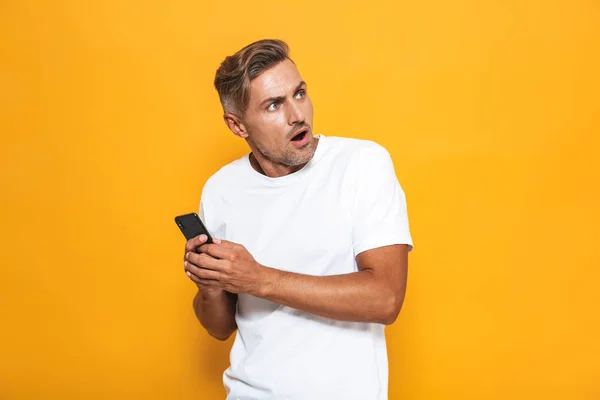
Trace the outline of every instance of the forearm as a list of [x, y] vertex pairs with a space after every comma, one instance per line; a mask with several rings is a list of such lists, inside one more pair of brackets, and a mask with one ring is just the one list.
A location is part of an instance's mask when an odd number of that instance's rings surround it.
[[235, 315], [237, 296], [220, 289], [216, 292], [205, 291], [200, 289], [194, 298], [193, 305], [195, 313], [202, 326], [207, 330], [210, 335], [220, 340], [227, 340], [237, 328], [235, 320]]
[[322, 276], [313, 276], [293, 273], [267, 268], [265, 272], [265, 284], [261, 286], [258, 296], [280, 304], [332, 319], [359, 322], [374, 322], [384, 324], [390, 324], [394, 322], [400, 310], [404, 297], [404, 287], [399, 290], [395, 290], [371, 271], [367, 270], [342, 275]]

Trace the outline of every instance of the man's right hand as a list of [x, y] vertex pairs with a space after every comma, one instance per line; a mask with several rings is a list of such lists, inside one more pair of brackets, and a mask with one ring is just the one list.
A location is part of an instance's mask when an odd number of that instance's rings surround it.
[[208, 238], [204, 233], [187, 241], [185, 246], [184, 259], [184, 269], [187, 275], [197, 286], [199, 290], [201, 290], [203, 296], [213, 296], [222, 294], [223, 289], [218, 286], [218, 281], [214, 280], [214, 284], [201, 283], [198, 277], [189, 271], [188, 266], [190, 264], [196, 266], [197, 268], [201, 268], [196, 265], [192, 264], [185, 259], [185, 255], [189, 252], [198, 252], [198, 248], [204, 244], [205, 244]]
[[237, 295], [228, 292], [219, 286], [218, 281], [202, 281], [189, 270], [188, 266], [193, 267], [201, 268], [185, 259], [185, 255], [189, 252], [197, 252], [199, 247], [206, 243], [207, 239], [206, 235], [202, 234], [187, 241], [185, 246], [184, 259], [184, 267], [186, 274], [198, 287], [198, 293], [194, 296], [193, 306], [195, 314], [202, 325], [211, 335], [219, 340], [226, 340], [237, 328], [235, 318], [237, 299]]

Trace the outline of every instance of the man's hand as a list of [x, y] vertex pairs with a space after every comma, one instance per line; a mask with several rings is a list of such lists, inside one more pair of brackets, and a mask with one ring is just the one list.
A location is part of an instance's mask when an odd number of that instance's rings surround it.
[[206, 235], [202, 234], [191, 239], [186, 242], [184, 256], [184, 268], [188, 276], [191, 280], [195, 282], [197, 286], [201, 291], [203, 295], [207, 295], [212, 296], [221, 294], [222, 290], [216, 281], [209, 281], [203, 282], [199, 280], [197, 276], [191, 273], [188, 268], [188, 262], [186, 259], [187, 254], [191, 252], [196, 253], [200, 246], [204, 245], [207, 240], [208, 239]]
[[186, 257], [185, 268], [189, 277], [200, 286], [217, 288], [233, 293], [245, 293], [255, 295], [259, 293], [259, 287], [267, 268], [259, 264], [248, 251], [245, 247], [239, 244], [213, 238], [213, 244], [202, 244], [199, 248], [200, 254], [193, 252], [199, 242], [194, 242], [195, 246], [186, 247]]
[[219, 281], [212, 279], [202, 279], [197, 274], [199, 267], [186, 259], [190, 254], [198, 257], [202, 255], [196, 253], [206, 243], [207, 239], [206, 235], [200, 235], [186, 242], [184, 257], [184, 264], [185, 270], [190, 279], [195, 282], [199, 290], [194, 298], [193, 305], [195, 314], [202, 325], [212, 336], [220, 340], [226, 340], [237, 328], [235, 318], [237, 299], [237, 295], [224, 290], [223, 286]]

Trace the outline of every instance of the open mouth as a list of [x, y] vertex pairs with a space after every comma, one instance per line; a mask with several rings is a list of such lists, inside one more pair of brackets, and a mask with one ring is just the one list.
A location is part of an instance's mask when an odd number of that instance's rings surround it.
[[294, 141], [299, 141], [303, 140], [308, 133], [308, 129], [306, 128], [298, 132], [291, 140]]

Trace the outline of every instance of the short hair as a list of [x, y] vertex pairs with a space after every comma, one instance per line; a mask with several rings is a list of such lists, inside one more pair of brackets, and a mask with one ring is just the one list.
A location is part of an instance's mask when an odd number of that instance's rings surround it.
[[248, 106], [250, 95], [250, 82], [256, 78], [265, 71], [279, 63], [289, 58], [289, 47], [284, 41], [273, 39], [264, 39], [249, 44], [231, 56], [226, 57], [217, 70], [214, 83], [225, 113], [232, 113], [240, 117], [244, 116]]

